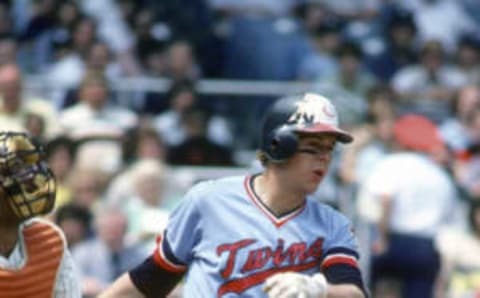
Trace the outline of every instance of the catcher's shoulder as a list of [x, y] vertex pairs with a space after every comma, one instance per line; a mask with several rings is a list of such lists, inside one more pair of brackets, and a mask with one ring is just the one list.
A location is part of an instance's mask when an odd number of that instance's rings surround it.
[[32, 218], [27, 220], [23, 223], [21, 229], [24, 230], [29, 230], [35, 228], [40, 228], [44, 230], [52, 231], [57, 237], [61, 238], [62, 241], [64, 246], [66, 247], [67, 243], [64, 234], [60, 228], [54, 223], [50, 220], [39, 217], [34, 217]]

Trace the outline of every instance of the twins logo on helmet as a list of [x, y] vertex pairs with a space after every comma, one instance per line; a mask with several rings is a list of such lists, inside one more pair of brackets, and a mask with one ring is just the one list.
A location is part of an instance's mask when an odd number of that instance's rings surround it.
[[305, 93], [307, 94], [286, 97], [280, 99], [274, 103], [272, 107], [266, 115], [263, 125], [260, 143], [260, 148], [272, 162], [282, 162], [291, 157], [296, 151], [298, 144], [298, 137], [297, 133], [325, 133], [337, 135], [338, 142], [350, 143], [353, 139], [348, 133], [338, 128], [338, 119], [336, 110], [332, 103], [326, 98], [320, 95], [312, 93]]

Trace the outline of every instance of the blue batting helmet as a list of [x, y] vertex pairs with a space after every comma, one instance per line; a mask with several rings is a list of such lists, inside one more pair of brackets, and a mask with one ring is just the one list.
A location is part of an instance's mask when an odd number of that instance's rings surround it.
[[326, 98], [320, 95], [312, 93], [306, 93], [301, 95], [297, 95], [281, 98], [274, 103], [267, 112], [263, 124], [261, 133], [260, 148], [266, 155], [268, 159], [274, 162], [281, 162], [287, 160], [296, 152], [298, 144], [298, 133], [328, 134], [336, 136], [338, 141], [344, 143], [350, 143], [353, 139], [351, 135], [338, 127], [338, 118], [336, 110], [332, 103]]

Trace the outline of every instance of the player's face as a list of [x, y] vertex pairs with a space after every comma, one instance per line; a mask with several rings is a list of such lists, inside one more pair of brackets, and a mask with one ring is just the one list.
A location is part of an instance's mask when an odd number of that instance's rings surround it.
[[337, 137], [329, 135], [317, 135], [311, 134], [309, 135], [300, 135], [297, 153], [287, 162], [287, 169], [289, 178], [301, 192], [308, 193], [314, 192], [327, 173], [328, 168], [331, 161]]

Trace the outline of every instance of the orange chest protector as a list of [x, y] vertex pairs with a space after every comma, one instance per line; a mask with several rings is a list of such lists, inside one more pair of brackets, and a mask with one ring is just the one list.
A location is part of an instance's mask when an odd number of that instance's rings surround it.
[[58, 271], [60, 267], [61, 262], [64, 251], [64, 242], [62, 237], [59, 232], [49, 224], [38, 221], [34, 221], [33, 223], [25, 227], [22, 232], [24, 238], [25, 250], [25, 258], [23, 266], [18, 269], [6, 269], [0, 268], [0, 297], [11, 298], [48, 298], [53, 297], [53, 293]]

